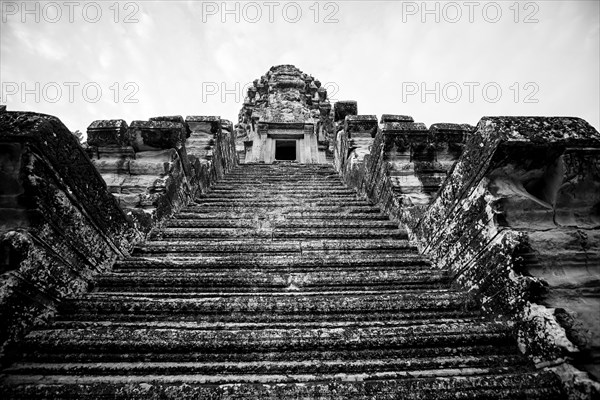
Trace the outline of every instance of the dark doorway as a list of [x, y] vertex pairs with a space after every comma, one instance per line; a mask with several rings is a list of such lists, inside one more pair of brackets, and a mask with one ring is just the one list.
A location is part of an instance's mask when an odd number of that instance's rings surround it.
[[275, 147], [275, 160], [296, 160], [296, 140], [276, 140]]

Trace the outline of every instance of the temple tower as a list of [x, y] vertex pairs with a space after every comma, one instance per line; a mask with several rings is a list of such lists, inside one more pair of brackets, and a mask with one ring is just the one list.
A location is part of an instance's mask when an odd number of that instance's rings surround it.
[[331, 105], [327, 99], [327, 92], [320, 82], [292, 65], [273, 66], [265, 75], [253, 82], [253, 86], [248, 89], [244, 104], [239, 114], [238, 137], [244, 144], [241, 161], [247, 163], [271, 163], [279, 161], [296, 162], [302, 164], [313, 164], [326, 163], [330, 135], [331, 119]]

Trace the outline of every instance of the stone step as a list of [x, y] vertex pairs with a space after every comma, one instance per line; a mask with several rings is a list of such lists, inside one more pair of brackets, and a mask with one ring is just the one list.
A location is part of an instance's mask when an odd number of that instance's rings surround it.
[[368, 220], [358, 219], [328, 220], [304, 219], [262, 220], [257, 217], [253, 219], [182, 219], [184, 218], [171, 219], [165, 222], [164, 226], [171, 228], [259, 228], [263, 226], [282, 227], [289, 229], [307, 228], [314, 229], [345, 228], [371, 228], [394, 229], [398, 229], [398, 224], [388, 220]]
[[321, 196], [328, 197], [332, 197], [359, 196], [354, 190], [343, 188], [338, 189], [334, 188], [312, 189], [293, 187], [284, 188], [278, 187], [274, 188], [254, 187], [242, 188], [244, 189], [236, 188], [225, 189], [211, 188], [206, 194], [200, 197], [232, 197], [236, 198], [241, 197], [265, 197], [278, 196], [301, 197], [317, 197]]
[[366, 204], [371, 205], [369, 201], [359, 198], [354, 194], [329, 195], [324, 192], [307, 195], [292, 195], [277, 193], [267, 193], [263, 194], [251, 193], [241, 196], [237, 194], [224, 195], [220, 193], [210, 193], [201, 196], [194, 200], [193, 204], [220, 203], [255, 203], [259, 204], [266, 203], [277, 203], [283, 206], [287, 203], [302, 204], [312, 205], [313, 204], [335, 204], [342, 203], [346, 205], [352, 205], [357, 202], [359, 205]]
[[344, 360], [324, 360], [314, 359], [298, 361], [268, 361], [264, 360], [233, 362], [229, 361], [215, 362], [97, 362], [79, 363], [18, 363], [7, 369], [6, 373], [24, 375], [64, 375], [79, 376], [94, 375], [101, 376], [125, 374], [130, 376], [149, 375], [169, 375], [173, 374], [184, 375], [197, 374], [202, 375], [275, 374], [338, 374], [363, 373], [367, 374], [388, 371], [413, 371], [418, 373], [425, 370], [433, 372], [437, 370], [483, 368], [510, 370], [514, 372], [526, 372], [529, 367], [527, 360], [522, 355], [490, 355], [472, 356], [456, 355], [452, 356], [424, 358], [401, 358], [385, 357], [352, 361]]
[[[416, 310], [398, 313], [394, 315], [381, 312], [377, 314], [386, 318], [382, 319], [368, 318], [357, 319], [356, 314], [318, 315], [314, 320], [301, 319], [296, 315], [287, 320], [281, 318], [267, 321], [244, 319], [240, 321], [229, 319], [218, 320], [208, 317], [194, 319], [194, 315], [186, 315], [180, 314], [178, 319], [172, 315], [163, 315], [154, 320], [149, 320], [117, 318], [125, 314], [117, 314], [109, 320], [101, 315], [89, 315], [85, 317], [81, 314], [64, 315], [52, 323], [52, 329], [76, 329], [93, 328], [106, 326], [142, 329], [156, 328], [169, 329], [240, 330], [283, 329], [295, 329], [301, 326], [303, 329], [314, 328], [343, 329], [357, 327], [368, 327], [405, 326], [461, 324], [485, 322], [489, 319], [477, 310], [440, 310], [430, 311]], [[447, 352], [443, 348], [435, 354]], [[519, 352], [513, 343], [513, 352]], [[310, 357], [310, 352], [304, 355]], [[297, 353], [299, 358], [301, 353]]]
[[145, 327], [156, 326], [169, 322], [193, 326], [210, 324], [211, 329], [231, 329], [241, 326], [247, 327], [251, 329], [296, 327], [300, 324], [305, 327], [318, 327], [326, 324], [338, 327], [344, 324], [364, 324], [373, 323], [381, 325], [392, 322], [398, 325], [428, 323], [444, 323], [451, 320], [467, 318], [477, 316], [479, 312], [463, 306], [459, 308], [450, 308], [430, 310], [379, 311], [361, 312], [314, 313], [279, 314], [245, 313], [204, 314], [182, 310], [175, 311], [165, 310], [161, 311], [156, 309], [151, 312], [145, 312], [133, 313], [129, 311], [105, 313], [89, 313], [71, 309], [57, 320], [54, 325], [59, 328], [79, 327], [79, 324], [100, 323], [113, 325], [142, 323]]
[[[338, 360], [352, 362], [359, 360], [364, 360], [382, 358], [417, 358], [453, 356], [461, 355], [466, 357], [473, 356], [498, 355], [511, 356], [519, 351], [511, 340], [506, 338], [490, 344], [465, 345], [427, 347], [373, 348], [345, 350], [325, 349], [302, 350], [284, 349], [280, 351], [270, 351], [256, 352], [251, 349], [235, 353], [226, 351], [177, 353], [139, 352], [107, 352], [90, 354], [65, 351], [55, 353], [38, 350], [34, 353], [25, 348], [19, 360], [23, 362], [72, 363], [99, 362], [129, 362], [137, 360], [143, 360], [151, 362], [251, 362], [259, 360], [270, 361], [302, 361], [314, 359], [325, 361], [334, 361]], [[61, 327], [85, 327], [96, 322], [57, 321], [56, 326]], [[125, 322], [113, 323], [117, 326], [123, 324], [135, 325], [136, 322]]]
[[242, 375], [152, 375], [140, 376], [118, 375], [104, 376], [100, 378], [58, 375], [43, 376], [39, 375], [22, 376], [14, 375], [4, 381], [3, 392], [8, 399], [39, 399], [43, 398], [80, 399], [85, 398], [153, 400], [162, 399], [261, 399], [268, 400], [291, 399], [369, 399], [373, 400], [388, 399], [420, 400], [427, 399], [445, 400], [458, 399], [516, 400], [520, 399], [541, 400], [557, 400], [566, 398], [559, 389], [557, 376], [549, 372], [512, 372], [501, 369], [475, 368], [460, 369], [411, 371], [393, 371], [369, 374], [341, 374], [264, 375], [260, 374]]
[[232, 169], [227, 175], [228, 177], [235, 176], [253, 175], [266, 176], [287, 176], [294, 175], [311, 176], [330, 175], [339, 177], [339, 174], [332, 168], [278, 168], [274, 169], [262, 168], [241, 168], [239, 169]]
[[108, 323], [80, 329], [48, 329], [33, 331], [23, 340], [23, 347], [32, 352], [69, 352], [80, 351], [88, 354], [110, 352], [171, 352], [175, 353], [227, 351], [234, 352], [243, 352], [249, 349], [256, 352], [279, 350], [297, 350], [334, 349], [347, 350], [369, 348], [398, 348], [488, 344], [498, 340], [502, 341], [512, 336], [510, 328], [506, 323], [496, 322], [471, 322], [450, 324], [427, 324], [412, 326], [386, 324], [385, 326], [366, 326], [305, 328], [300, 325], [294, 328], [280, 328], [221, 330], [185, 328], [181, 327], [165, 328], [147, 327], [143, 328], [112, 326]]
[[368, 205], [353, 205], [349, 206], [325, 204], [308, 207], [304, 205], [290, 204], [284, 205], [273, 203], [272, 204], [238, 205], [230, 204], [222, 205], [218, 204], [202, 205], [189, 205], [181, 209], [180, 214], [189, 213], [204, 214], [228, 212], [239, 213], [241, 219], [243, 215], [258, 215], [265, 214], [263, 215], [285, 216], [289, 213], [296, 213], [303, 216], [320, 213], [337, 213], [341, 215], [352, 215], [358, 213], [374, 213], [379, 214], [381, 210], [377, 207]]
[[22, 341], [17, 362], [0, 375], [0, 398], [210, 399], [459, 399], [564, 399], [555, 375], [535, 369], [518, 350], [513, 323], [485, 316], [467, 293], [452, 287], [447, 271], [436, 269], [408, 240], [406, 232], [343, 183], [331, 165], [281, 164], [241, 165], [155, 231], [145, 243], [133, 249], [133, 256], [117, 262], [111, 272], [98, 275], [91, 292], [63, 301], [51, 325], [36, 328]]
[[426, 271], [432, 274], [440, 273], [425, 258], [417, 254], [415, 248], [411, 248], [403, 254], [378, 252], [374, 254], [370, 251], [362, 253], [358, 251], [345, 254], [309, 254], [267, 255], [258, 253], [242, 254], [229, 254], [208, 256], [202, 253], [195, 255], [173, 256], [166, 258], [161, 256], [131, 257], [125, 260], [117, 261], [112, 271], [135, 271], [139, 270], [150, 271], [158, 269], [166, 271], [183, 270], [190, 272], [199, 270], [209, 272], [235, 269], [258, 270], [264, 269], [279, 273], [283, 272], [292, 273], [320, 272], [326, 269], [337, 268], [341, 274], [354, 271], [376, 274], [380, 270], [388, 270], [392, 268], [399, 273], [405, 270], [407, 274], [419, 273], [417, 271]]
[[205, 291], [230, 291], [299, 290], [305, 291], [362, 289], [366, 290], [373, 289], [428, 288], [438, 287], [449, 284], [449, 278], [442, 272], [387, 269], [346, 271], [332, 268], [324, 268], [308, 272], [284, 270], [278, 272], [267, 269], [245, 269], [210, 271], [204, 270], [200, 272], [182, 269], [176, 270], [145, 270], [133, 272], [115, 272], [102, 274], [96, 280], [99, 291], [124, 291], [123, 288], [128, 288], [132, 291], [152, 292], [157, 291], [189, 291], [201, 289]]
[[231, 253], [235, 252], [242, 253], [287, 253], [328, 252], [355, 252], [363, 250], [376, 251], [394, 251], [400, 255], [413, 248], [407, 240], [385, 239], [329, 240], [280, 240], [246, 239], [241, 238], [240, 240], [223, 240], [219, 241], [198, 239], [194, 240], [174, 240], [148, 241], [144, 244], [136, 247], [133, 252], [133, 256], [161, 253], [165, 254], [180, 253]]
[[376, 209], [369, 208], [366, 212], [352, 208], [345, 209], [343, 214], [338, 212], [326, 211], [322, 211], [322, 209], [315, 209], [308, 211], [300, 208], [294, 211], [287, 210], [277, 213], [274, 211], [269, 212], [263, 209], [260, 213], [251, 210], [241, 211], [230, 211], [226, 209], [219, 209], [218, 211], [206, 212], [181, 211], [173, 216], [174, 219], [216, 220], [295, 220], [299, 219], [324, 221], [329, 220], [365, 220], [390, 221], [387, 217], [381, 213]]
[[316, 181], [303, 183], [282, 181], [280, 182], [255, 182], [252, 184], [247, 184], [241, 185], [234, 182], [225, 182], [221, 181], [208, 189], [208, 194], [213, 191], [222, 193], [229, 192], [259, 192], [284, 193], [295, 192], [299, 193], [321, 191], [349, 191], [356, 193], [354, 190], [350, 189], [341, 182]]
[[293, 291], [265, 292], [256, 291], [246, 292], [220, 292], [216, 293], [200, 291], [194, 292], [92, 292], [80, 298], [65, 300], [61, 305], [61, 311], [68, 314], [108, 315], [113, 314], [193, 314], [197, 316], [227, 313], [229, 317], [236, 317], [232, 314], [254, 314], [255, 321], [268, 320], [278, 314], [284, 319], [293, 315], [298, 315], [309, 321], [321, 314], [358, 314], [380, 312], [387, 313], [412, 311], [458, 310], [468, 308], [467, 298], [464, 293], [445, 289], [407, 290], [355, 290], [310, 292], [297, 290]]
[[378, 229], [342, 228], [330, 228], [326, 229], [316, 228], [289, 228], [272, 228], [254, 229], [232, 228], [187, 228], [177, 227], [175, 228], [164, 228], [154, 232], [149, 238], [153, 240], [180, 238], [218, 239], [222, 238], [229, 239], [241, 238], [245, 239], [256, 238], [279, 239], [290, 239], [294, 238], [303, 239], [321, 238], [344, 239], [375, 239], [379, 238], [405, 240], [409, 239], [406, 231], [395, 228], [390, 229], [382, 228]]
[[210, 207], [211, 209], [220, 208], [273, 208], [277, 209], [294, 208], [301, 207], [308, 212], [314, 208], [328, 207], [329, 208], [334, 207], [343, 210], [343, 207], [369, 207], [373, 205], [368, 201], [354, 198], [345, 200], [339, 199], [323, 199], [319, 198], [311, 199], [280, 199], [276, 198], [262, 199], [249, 198], [245, 199], [220, 199], [205, 198], [196, 200], [193, 205], [189, 205], [181, 211], [188, 211], [192, 208], [203, 207]]
[[230, 173], [218, 182], [225, 183], [234, 183], [241, 186], [251, 183], [270, 182], [279, 182], [283, 181], [288, 182], [341, 182], [340, 176], [336, 173], [330, 173], [326, 172], [318, 174], [307, 173], [287, 174], [267, 174], [260, 172], [256, 172], [252, 173], [239, 173], [241, 174]]
[[303, 172], [312, 171], [329, 171], [336, 174], [334, 167], [331, 163], [313, 164], [298, 164], [277, 162], [272, 164], [250, 163], [239, 165], [235, 168], [232, 169], [232, 172], [239, 171], [272, 171], [276, 173], [281, 173], [281, 171], [299, 171]]

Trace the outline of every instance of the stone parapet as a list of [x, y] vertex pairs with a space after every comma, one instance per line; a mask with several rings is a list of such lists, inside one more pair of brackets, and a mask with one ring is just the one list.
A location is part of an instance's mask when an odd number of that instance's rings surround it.
[[[600, 262], [600, 173], [600, 134], [586, 122], [577, 118], [509, 117], [484, 117], [475, 128], [468, 125], [435, 124], [428, 130], [411, 122], [392, 121], [386, 117], [363, 162], [356, 163], [348, 151], [351, 143], [343, 129], [338, 132], [335, 164], [345, 181], [377, 203], [407, 229], [415, 243], [442, 269], [451, 271], [455, 284], [470, 291], [485, 310], [513, 319], [523, 352], [542, 367], [568, 361], [598, 377], [600, 339], [598, 335], [600, 301], [596, 295], [600, 274], [596, 267]], [[423, 183], [422, 168], [429, 165], [440, 172], [441, 186], [420, 204], [415, 202], [415, 193], [405, 193], [410, 186], [406, 176], [413, 176]], [[415, 157], [416, 148], [428, 149], [433, 155]], [[594, 384], [583, 384], [579, 375], [578, 385], [592, 391]], [[399, 180], [399, 170], [406, 174]]]
[[165, 116], [153, 117], [148, 120], [151, 121], [166, 121], [170, 122], [179, 123], [183, 125], [186, 132], [186, 137], [189, 138], [191, 131], [188, 124], [187, 123], [183, 117], [179, 115], [175, 115], [177, 116]]
[[191, 194], [187, 177], [191, 172], [185, 148], [187, 129], [182, 117], [158, 117], [148, 121], [133, 121], [126, 130], [127, 125], [123, 120], [94, 121], [88, 128], [88, 137], [94, 140], [88, 140], [88, 153], [94, 164], [122, 208], [140, 231], [147, 232], [157, 223], [181, 205], [187, 203]]
[[126, 122], [120, 118], [116, 120], [98, 120], [93, 122], [87, 129], [87, 141], [88, 145], [96, 147], [117, 147], [124, 146], [128, 141], [127, 134], [128, 126]]
[[[133, 121], [128, 128], [123, 120], [94, 121], [88, 129], [88, 154], [105, 181], [110, 191], [130, 218], [142, 232], [147, 233], [164, 219], [193, 199], [196, 195], [205, 191], [213, 180], [222, 174], [224, 169], [231, 168], [236, 162], [235, 154], [224, 151], [218, 141], [221, 137], [227, 142], [224, 146], [230, 146], [231, 123], [216, 116], [192, 116], [185, 119], [180, 116], [164, 116], [152, 118], [148, 121]], [[219, 146], [219, 163], [213, 164], [214, 150]], [[225, 162], [221, 159], [224, 155], [229, 158]], [[223, 124], [226, 134], [221, 134]]]
[[[5, 356], [9, 345], [23, 335], [34, 322], [48, 318], [54, 313], [57, 301], [76, 293], [88, 290], [96, 272], [108, 270], [117, 257], [124, 256], [141, 237], [127, 218], [74, 135], [55, 117], [35, 113], [5, 112], [0, 115], [0, 159], [2, 163], [0, 185], [0, 249], [2, 261], [0, 287], [0, 316], [3, 322], [0, 331], [0, 342]], [[98, 128], [120, 132], [120, 123]]]
[[457, 284], [474, 289], [486, 309], [517, 317], [523, 349], [539, 362], [569, 357], [581, 358], [581, 350], [596, 357], [600, 339], [590, 334], [600, 322], [596, 312], [590, 313], [590, 308], [600, 308], [597, 298], [586, 293], [600, 281], [600, 272], [589, 267], [600, 262], [600, 219], [597, 209], [600, 202], [600, 135], [585, 121], [575, 118], [508, 117], [485, 117], [479, 123], [476, 130], [465, 143], [464, 151], [437, 196], [422, 216], [415, 218], [408, 211], [405, 219], [423, 251], [431, 255], [440, 265], [453, 271]]
[[183, 147], [187, 133], [185, 128], [182, 123], [166, 121], [133, 121], [130, 126], [127, 132], [127, 138], [129, 142], [134, 148], [136, 152], [145, 151], [150, 151], [173, 148], [179, 148]]
[[346, 100], [348, 101], [339, 101], [334, 104], [334, 122], [344, 121], [345, 117], [348, 115], [357, 115], [358, 113], [357, 101]]

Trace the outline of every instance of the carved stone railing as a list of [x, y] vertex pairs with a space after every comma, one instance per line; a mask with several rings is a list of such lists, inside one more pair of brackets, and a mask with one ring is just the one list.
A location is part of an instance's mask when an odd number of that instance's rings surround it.
[[599, 263], [600, 259], [600, 137], [597, 131], [583, 120], [574, 118], [485, 117], [479, 123], [477, 129], [466, 141], [464, 152], [435, 198], [423, 214], [406, 209], [402, 218], [422, 251], [430, 255], [439, 267], [449, 269], [458, 285], [468, 289], [478, 298], [485, 309], [509, 316], [517, 321], [522, 350], [541, 365], [552, 363], [568, 358], [583, 366], [599, 350], [600, 340], [597, 336], [600, 302], [597, 295], [600, 279]]
[[336, 166], [345, 181], [377, 203], [405, 228], [423, 253], [429, 255], [436, 266], [446, 269], [453, 275], [455, 284], [469, 291], [485, 310], [514, 320], [522, 350], [540, 366], [559, 365], [568, 384], [576, 386], [587, 380], [569, 370], [567, 360], [598, 377], [600, 306], [598, 292], [600, 278], [600, 137], [597, 131], [583, 120], [574, 118], [483, 118], [475, 130], [468, 125], [436, 124], [427, 130], [406, 117], [383, 115], [381, 128], [373, 140], [368, 155], [353, 149], [346, 130], [337, 125]]
[[185, 121], [190, 127], [192, 133], [188, 141], [188, 155], [192, 168], [192, 186], [194, 196], [201, 193], [205, 193], [209, 186], [223, 177], [225, 173], [229, 171], [238, 164], [238, 155], [236, 147], [236, 134], [230, 121], [221, 119], [217, 116], [188, 116]]
[[0, 318], [0, 345], [3, 358], [11, 345], [24, 334], [32, 324], [45, 320], [54, 313], [57, 301], [78, 292], [86, 291], [95, 273], [107, 270], [117, 257], [124, 256], [141, 237], [127, 218], [74, 135], [55, 117], [33, 113], [13, 112], [1, 112], [0, 117]]
[[429, 203], [461, 153], [463, 140], [474, 128], [469, 125], [447, 124], [435, 124], [428, 130], [423, 123], [415, 123], [410, 116], [383, 114], [380, 128], [374, 116], [343, 114], [342, 110], [346, 110], [345, 103], [350, 103], [355, 108], [355, 102], [344, 102], [343, 106], [335, 105], [340, 115], [344, 115], [344, 120], [336, 123], [337, 138], [335, 152], [335, 165], [345, 181], [376, 202], [396, 221], [401, 221], [402, 213], [408, 208], [422, 211]]
[[139, 230], [146, 233], [206, 189], [237, 163], [237, 157], [231, 123], [218, 117], [188, 117], [185, 121], [181, 116], [154, 117], [147, 121], [133, 121], [129, 127], [123, 120], [94, 121], [88, 129], [88, 153], [120, 205]]

